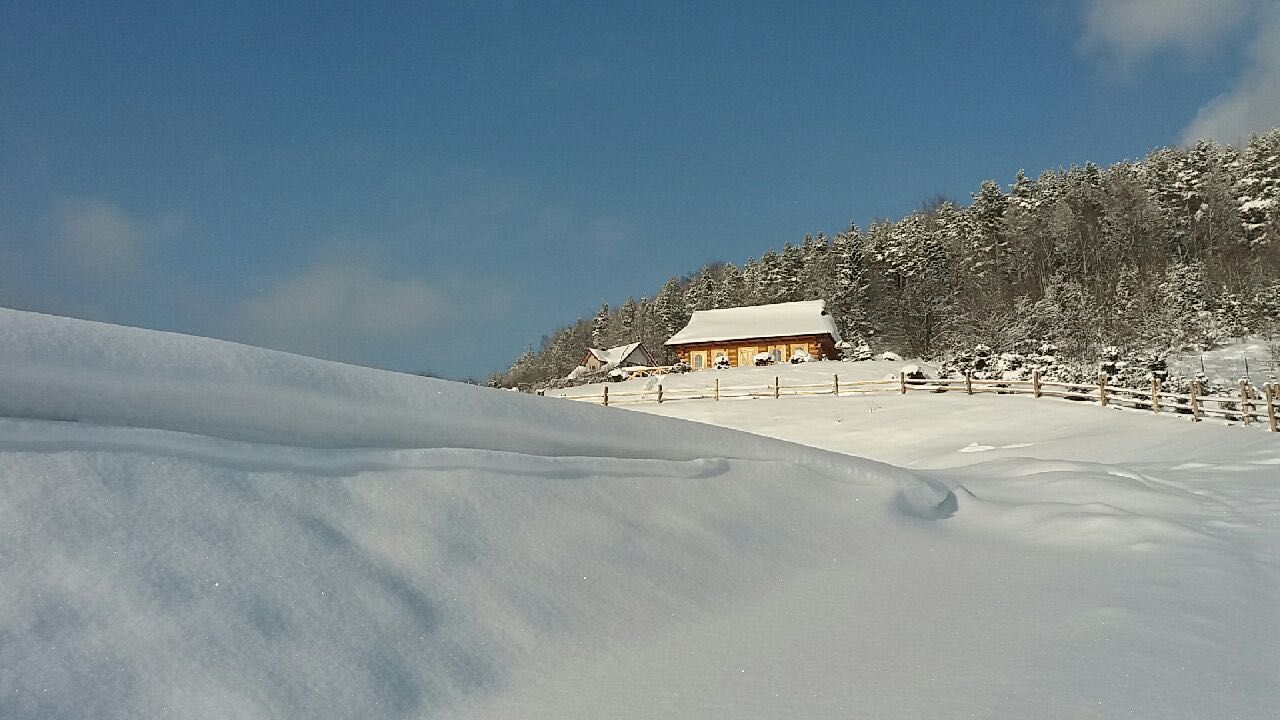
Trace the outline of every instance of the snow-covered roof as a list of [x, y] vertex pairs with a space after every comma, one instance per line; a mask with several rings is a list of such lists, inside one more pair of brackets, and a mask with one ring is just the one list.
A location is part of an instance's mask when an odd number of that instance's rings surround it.
[[[592, 355], [598, 359], [606, 369], [612, 369], [628, 359], [640, 346], [639, 342], [629, 344], [606, 349], [588, 348], [588, 353]], [[650, 362], [646, 356], [645, 362]]]
[[686, 327], [667, 340], [666, 345], [805, 335], [828, 334], [838, 343], [841, 339], [832, 316], [826, 312], [824, 300], [814, 300], [712, 310], [695, 311]]

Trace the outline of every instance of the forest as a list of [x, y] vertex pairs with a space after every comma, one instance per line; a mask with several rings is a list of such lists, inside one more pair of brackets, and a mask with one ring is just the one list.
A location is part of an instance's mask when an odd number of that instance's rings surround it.
[[1122, 357], [1156, 367], [1167, 354], [1193, 348], [1207, 349], [1233, 336], [1280, 333], [1280, 128], [1252, 138], [1242, 149], [1205, 140], [1187, 148], [1160, 148], [1138, 161], [1125, 161], [1103, 168], [1092, 163], [1044, 172], [1033, 178], [1020, 171], [1006, 189], [992, 179], [982, 183], [967, 206], [936, 199], [899, 220], [876, 220], [864, 229], [853, 224], [832, 236], [820, 232], [736, 264], [720, 261], [668, 280], [650, 296], [630, 299], [560, 328], [488, 381], [493, 385], [528, 387], [566, 376], [579, 362], [585, 349], [641, 341], [661, 362], [670, 360], [662, 344], [698, 310], [824, 298], [845, 340], [881, 351], [951, 363], [979, 352], [1033, 355], [1048, 347], [1063, 366], [1097, 367]]

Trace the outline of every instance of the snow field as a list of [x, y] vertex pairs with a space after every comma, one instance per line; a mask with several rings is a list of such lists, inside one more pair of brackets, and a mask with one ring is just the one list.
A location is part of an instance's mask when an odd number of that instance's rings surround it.
[[[474, 388], [206, 340], [0, 310], [0, 718], [739, 717], [1266, 717], [1280, 714], [1280, 482], [1280, 448], [1273, 435], [1028, 398], [892, 395], [646, 404], [634, 412]], [[814, 372], [865, 364], [886, 375], [892, 363], [814, 363], [740, 373]], [[753, 434], [661, 417], [658, 413], [738, 427]]]
[[[1034, 597], [1044, 615], [1031, 632], [1052, 638], [1057, 654], [1040, 658], [1037, 669], [1056, 668], [1059, 677], [1122, 679], [1127, 692], [1172, 696], [1180, 693], [1155, 687], [1182, 683], [1182, 707], [1149, 699], [1134, 705], [1114, 696], [1101, 701], [1095, 716], [1244, 717], [1273, 713], [1280, 705], [1274, 685], [1280, 671], [1280, 445], [1273, 434], [1187, 421], [1184, 417], [1107, 411], [1087, 405], [1024, 397], [965, 396], [951, 393], [771, 399], [725, 402], [698, 400], [629, 406], [629, 410], [700, 420], [915, 468], [952, 488], [958, 500], [956, 514], [933, 528], [955, 548], [990, 543], [980, 558], [1004, 572], [984, 579], [967, 557], [964, 587], [983, 594], [1003, 610]], [[1034, 583], [1064, 574], [1068, 577], [1046, 598]], [[1032, 617], [1035, 611], [1025, 605], [1007, 618]], [[1093, 609], [1067, 609], [1072, 595]], [[801, 383], [802, 374], [783, 374], [783, 383]], [[1046, 651], [1039, 647], [1022, 650], [1030, 657]], [[972, 709], [980, 716], [990, 713], [989, 705]], [[1051, 618], [1062, 619], [1066, 633]]]
[[1248, 378], [1253, 385], [1260, 387], [1265, 383], [1280, 381], [1280, 368], [1275, 365], [1271, 357], [1268, 340], [1254, 336], [1242, 339], [1212, 350], [1201, 352], [1189, 352], [1171, 359], [1169, 363], [1170, 370], [1188, 377], [1193, 377], [1203, 369], [1206, 377], [1222, 385], [1233, 386], [1242, 378]]

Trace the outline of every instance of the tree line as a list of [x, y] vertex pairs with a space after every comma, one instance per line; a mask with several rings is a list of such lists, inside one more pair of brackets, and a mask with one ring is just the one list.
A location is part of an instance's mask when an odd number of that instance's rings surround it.
[[1093, 163], [1044, 172], [1034, 179], [1020, 171], [1006, 190], [993, 180], [983, 182], [966, 207], [941, 198], [896, 221], [878, 219], [864, 229], [853, 225], [831, 237], [819, 232], [747, 259], [741, 266], [721, 261], [667, 281], [651, 296], [630, 299], [559, 329], [489, 382], [506, 386], [526, 386], [564, 377], [578, 364], [585, 349], [640, 341], [663, 362], [671, 359], [662, 344], [700, 310], [824, 298], [845, 339], [913, 357], [940, 359], [983, 345], [998, 351], [1022, 352], [1051, 342], [1066, 361], [1096, 362], [1103, 350], [1156, 355], [1214, 344], [1241, 334], [1280, 332], [1280, 128], [1252, 138], [1242, 149], [1203, 140], [1188, 148], [1161, 148], [1136, 161], [1123, 161], [1102, 169]]

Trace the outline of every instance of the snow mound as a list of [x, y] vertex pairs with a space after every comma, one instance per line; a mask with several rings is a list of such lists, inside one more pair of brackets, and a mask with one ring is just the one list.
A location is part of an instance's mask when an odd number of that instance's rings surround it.
[[[542, 455], [691, 460], [731, 449], [741, 459], [814, 463], [830, 468], [850, 468], [848, 457], [761, 438], [726, 443], [723, 429], [510, 393], [446, 381], [360, 367], [212, 339], [145, 330], [0, 308], [0, 417], [52, 420], [171, 430], [233, 440], [316, 448], [468, 448]], [[896, 473], [898, 481], [915, 482], [905, 473]]]
[[[223, 342], [0, 309], [0, 666], [0, 718], [19, 720], [90, 716], [98, 718], [434, 717], [441, 715], [556, 717], [594, 705], [605, 714], [645, 716], [660, 708], [661, 678], [632, 676], [631, 686], [651, 700], [630, 703], [614, 683], [548, 695], [548, 677], [574, 685], [608, 658], [630, 658], [657, 669], [663, 643], [687, 639], [728, 652], [745, 627], [759, 625], [752, 608], [802, 596], [838, 598], [845, 592], [811, 585], [836, 560], [849, 578], [873, 578], [881, 560], [868, 561], [865, 550], [894, 537], [900, 563], [912, 536], [955, 510], [955, 497], [943, 486], [892, 466], [704, 425], [361, 368]], [[838, 716], [836, 695], [814, 701], [787, 678], [719, 697], [750, 716], [802, 705], [813, 714]], [[774, 645], [799, 642], [795, 634], [844, 623], [839, 613], [759, 628]], [[681, 678], [712, 690], [721, 663], [712, 658], [686, 665]], [[742, 619], [707, 638], [705, 630], [734, 616]]]

